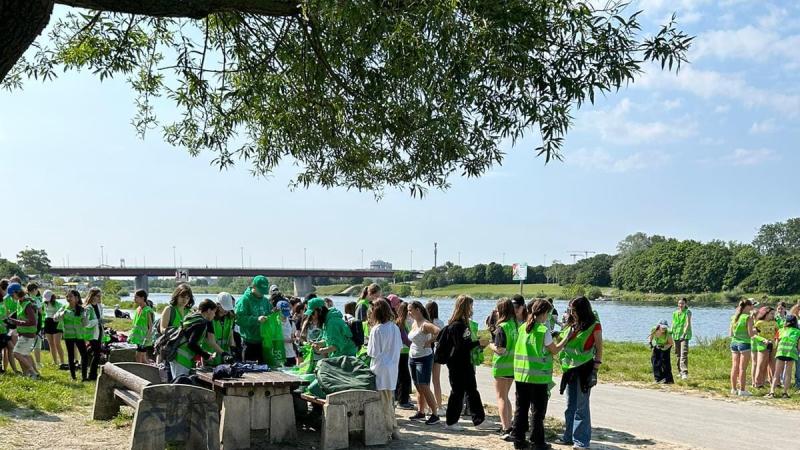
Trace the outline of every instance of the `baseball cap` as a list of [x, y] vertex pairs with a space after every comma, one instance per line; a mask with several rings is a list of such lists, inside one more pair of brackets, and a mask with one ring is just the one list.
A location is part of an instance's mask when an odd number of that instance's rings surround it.
[[287, 301], [283, 300], [282, 300], [277, 303], [277, 307], [279, 308], [281, 312], [284, 317], [289, 317], [291, 314], [291, 309], [290, 305]]
[[47, 289], [49, 290], [45, 290], [43, 294], [43, 299], [48, 302], [51, 301], [54, 296], [54, 294], [51, 290]]
[[660, 322], [659, 320], [658, 326], [664, 328], [668, 328], [669, 326], [667, 320], [661, 320]]
[[231, 294], [226, 292], [220, 292], [217, 296], [216, 303], [220, 306], [227, 311], [231, 311], [234, 307], [233, 298]]
[[512, 302], [514, 306], [525, 306], [525, 302], [524, 297], [523, 297], [520, 295], [516, 295], [512, 298]]
[[256, 287], [258, 290], [259, 294], [264, 295], [268, 295], [270, 286], [268, 279], [264, 275], [259, 275], [254, 277], [252, 281], [251, 286]]
[[273, 284], [274, 285], [271, 285], [269, 290], [270, 294], [272, 294], [280, 291], [278, 286]]
[[323, 298], [316, 297], [309, 300], [307, 304], [306, 311], [305, 309], [304, 315], [309, 316], [313, 314], [314, 310], [325, 306], [325, 302]]
[[8, 295], [14, 295], [15, 293], [23, 291], [21, 284], [17, 283], [12, 283], [8, 285], [7, 292]]
[[387, 301], [388, 300], [391, 307], [394, 311], [399, 306], [402, 301], [398, 296], [394, 294], [391, 294], [386, 297]]

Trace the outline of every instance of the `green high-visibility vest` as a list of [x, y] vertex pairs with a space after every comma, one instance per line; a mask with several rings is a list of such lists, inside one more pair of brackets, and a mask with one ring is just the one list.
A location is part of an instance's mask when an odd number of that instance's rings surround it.
[[668, 341], [668, 337], [670, 333], [670, 330], [667, 330], [665, 334], [661, 336], [656, 335], [655, 332], [657, 329], [657, 327], [653, 327], [651, 330], [652, 338], [652, 344], [656, 347], [663, 350], [666, 345], [667, 345]]
[[134, 312], [133, 323], [133, 327], [128, 338], [128, 342], [145, 347], [152, 345], [152, 335], [150, 327], [148, 327], [148, 321], [154, 314], [153, 308], [146, 306]]
[[171, 309], [170, 327], [180, 327], [187, 313], [186, 309], [177, 307], [178, 306], [173, 306]]
[[747, 343], [751, 343], [751, 338], [748, 333], [747, 323], [750, 315], [742, 313], [739, 317], [737, 322], [735, 315], [731, 317], [731, 324], [733, 328], [732, 343], [737, 343], [742, 344]]
[[684, 311], [678, 310], [673, 311], [672, 318], [672, 336], [674, 340], [679, 340], [683, 339], [688, 340], [692, 340], [692, 328], [690, 323], [686, 331], [685, 336], [683, 332], [686, 325], [691, 314], [690, 310], [688, 308]]
[[798, 350], [798, 342], [800, 339], [800, 329], [792, 327], [785, 327], [780, 330], [778, 346], [776, 353], [776, 357], [786, 357], [791, 358], [796, 361], [799, 359]]
[[[26, 320], [27, 317], [25, 312], [28, 306], [32, 304], [30, 299], [26, 299], [18, 303], [16, 311], [18, 321], [19, 320]], [[35, 323], [30, 326], [26, 326], [18, 325], [17, 328], [18, 333], [23, 334], [35, 334], [37, 331], [37, 327]]]
[[[231, 315], [227, 315], [222, 318], [222, 320], [216, 319], [212, 321], [214, 332], [215, 340], [218, 345], [223, 351], [227, 352], [230, 350], [230, 346], [232, 339], [232, 333], [234, 321], [233, 317]], [[222, 355], [217, 354], [216, 357], [208, 361], [208, 365], [215, 366], [219, 365], [223, 363]], [[210, 353], [214, 350], [206, 343], [204, 349]]]
[[[576, 335], [573, 339], [568, 342], [559, 355], [561, 362], [561, 366], [563, 371], [580, 366], [588, 362], [594, 358], [595, 351], [594, 347], [587, 350], [584, 349], [586, 343], [594, 331], [596, 322]], [[572, 330], [569, 326], [561, 330], [560, 339], [567, 339]]]
[[76, 315], [75, 311], [67, 305], [63, 305], [62, 309], [64, 312], [60, 323], [63, 323], [63, 339], [85, 340], [85, 329], [82, 324], [83, 315]]
[[773, 341], [777, 327], [775, 321], [759, 320], [753, 325], [756, 329], [756, 333], [753, 337], [753, 349], [757, 352], [762, 352], [767, 350], [768, 344]]
[[[194, 358], [197, 354], [189, 348], [188, 343], [185, 342], [178, 347], [175, 357], [175, 362], [188, 369], [194, 369]], [[199, 313], [187, 315], [180, 325], [184, 331], [202, 321], [207, 320]], [[205, 330], [198, 344], [202, 347], [205, 345], [206, 335]]]
[[552, 384], [553, 359], [551, 353], [544, 347], [544, 341], [548, 328], [542, 323], [536, 323], [529, 334], [526, 329], [526, 324], [521, 325], [518, 329], [518, 336], [515, 344], [514, 353], [513, 370], [514, 380], [518, 382], [537, 384]]
[[515, 320], [501, 322], [498, 327], [502, 329], [506, 338], [506, 353], [503, 355], [494, 354], [492, 362], [492, 373], [494, 377], [509, 377], [514, 375], [514, 356], [515, 346], [518, 335], [518, 327]]
[[[368, 321], [368, 318], [364, 318], [366, 319], [362, 321], [362, 329], [365, 337], [364, 341], [365, 341], [364, 347], [365, 347], [369, 336], [370, 329]], [[357, 307], [359, 306], [363, 306], [368, 309], [371, 304], [369, 299], [359, 299], [357, 303]]]
[[4, 321], [8, 316], [8, 312], [4, 302], [0, 302], [0, 334], [4, 334], [8, 332], [6, 325]]

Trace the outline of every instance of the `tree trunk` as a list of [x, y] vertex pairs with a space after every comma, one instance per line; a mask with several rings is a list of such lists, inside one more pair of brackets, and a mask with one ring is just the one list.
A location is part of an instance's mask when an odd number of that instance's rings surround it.
[[12, 68], [49, 22], [54, 4], [54, 0], [0, 0], [0, 80], [3, 80]]

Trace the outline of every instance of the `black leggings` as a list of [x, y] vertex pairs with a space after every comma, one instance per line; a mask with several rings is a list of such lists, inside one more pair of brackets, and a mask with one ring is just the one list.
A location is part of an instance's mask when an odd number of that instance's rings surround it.
[[670, 359], [670, 349], [662, 350], [656, 347], [655, 347], [652, 349], [651, 362], [654, 378], [656, 382], [662, 382], [669, 384], [674, 383]]
[[531, 436], [531, 440], [534, 444], [535, 449], [546, 447], [544, 428], [544, 422], [549, 398], [548, 393], [548, 385], [542, 384], [523, 383], [519, 381], [515, 382], [516, 394], [516, 402], [513, 423], [513, 429], [515, 448], [527, 448], [527, 443], [525, 439], [525, 434], [529, 428], [528, 412], [532, 406], [533, 412], [532, 416], [533, 422], [533, 428]]
[[89, 363], [90, 369], [87, 380], [96, 380], [101, 354], [101, 349], [100, 340], [88, 340], [90, 346]]
[[82, 375], [81, 380], [85, 380], [87, 377], [87, 352], [85, 342], [84, 340], [74, 339], [65, 339], [65, 341], [71, 378], [76, 381], [75, 352], [75, 347], [77, 347], [81, 360], [81, 371]]
[[395, 398], [399, 404], [406, 404], [410, 403], [411, 385], [411, 376], [409, 366], [409, 354], [405, 353], [401, 353], [398, 365], [398, 379], [395, 392]]

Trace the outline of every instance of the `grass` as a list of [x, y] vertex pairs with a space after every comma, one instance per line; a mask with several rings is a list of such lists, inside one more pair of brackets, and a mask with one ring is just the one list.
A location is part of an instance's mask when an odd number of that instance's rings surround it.
[[19, 415], [19, 410], [25, 410], [26, 415], [40, 415], [46, 413], [60, 413], [83, 407], [87, 407], [92, 404], [95, 384], [91, 382], [80, 382], [72, 381], [68, 371], [62, 371], [52, 364], [49, 352], [42, 352], [42, 359], [46, 366], [40, 370], [42, 377], [38, 380], [33, 380], [25, 376], [15, 374], [9, 371], [0, 376], [0, 424], [11, 422], [9, 415]]
[[132, 329], [132, 325], [133, 321], [129, 319], [112, 318], [114, 319], [104, 319], [104, 325], [117, 331], [129, 331]]
[[332, 296], [340, 293], [351, 286], [347, 284], [332, 284], [334, 285], [318, 286], [314, 289], [316, 293], [321, 296]]

